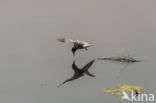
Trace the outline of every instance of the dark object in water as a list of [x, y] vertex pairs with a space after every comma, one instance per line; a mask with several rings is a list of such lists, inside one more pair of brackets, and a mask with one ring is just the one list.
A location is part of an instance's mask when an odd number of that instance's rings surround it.
[[72, 66], [73, 71], [74, 69], [74, 75], [70, 78], [65, 81], [58, 86], [59, 87], [67, 82], [75, 80], [83, 76], [85, 75], [83, 74], [87, 74], [88, 76], [95, 77], [94, 75], [88, 72], [88, 69], [91, 67], [95, 60], [93, 60], [87, 64], [81, 69], [76, 66], [75, 61], [74, 59]]
[[102, 58], [98, 58], [98, 60], [104, 60], [115, 61], [123, 63], [128, 63], [141, 62], [140, 60], [135, 60], [134, 58], [127, 56], [123, 56], [125, 57], [112, 57]]
[[139, 93], [136, 89], [135, 92], [136, 96], [140, 95], [139, 94]]

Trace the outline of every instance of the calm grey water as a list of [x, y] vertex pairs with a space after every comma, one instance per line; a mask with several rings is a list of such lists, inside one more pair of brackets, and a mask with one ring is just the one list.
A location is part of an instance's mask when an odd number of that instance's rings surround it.
[[[105, 103], [116, 103], [120, 102], [114, 96], [104, 93], [104, 88], [110, 88], [124, 84], [143, 86], [150, 93], [156, 93], [156, 84], [155, 80], [156, 76], [156, 65], [155, 63], [156, 59], [155, 55], [156, 51], [156, 11], [155, 0], [120, 0], [1, 0], [0, 3], [0, 60], [0, 102], [3, 103]], [[97, 76], [94, 78], [85, 76], [75, 81], [66, 84], [59, 88], [56, 88], [59, 84], [73, 75], [73, 72], [71, 66], [74, 59], [70, 50], [72, 45], [65, 44], [55, 41], [60, 37], [65, 37], [74, 39], [85, 40], [91, 43], [95, 44], [95, 46], [89, 48], [89, 51], [85, 52], [81, 50], [77, 52], [75, 57], [76, 63], [79, 67], [82, 67], [91, 60], [100, 57], [104, 57], [117, 55], [117, 56], [122, 54], [121, 48], [124, 48], [129, 54], [137, 59], [142, 60], [142, 62], [128, 65], [124, 71], [120, 72], [124, 66], [123, 64], [101, 61], [96, 61], [89, 70], [93, 74]]]

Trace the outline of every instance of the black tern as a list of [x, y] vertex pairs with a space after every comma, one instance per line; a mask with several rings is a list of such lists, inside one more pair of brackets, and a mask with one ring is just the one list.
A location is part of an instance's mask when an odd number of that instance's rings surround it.
[[75, 52], [79, 49], [85, 49], [87, 52], [89, 46], [90, 47], [94, 45], [87, 43], [89, 42], [83, 41], [75, 40], [63, 38], [60, 38], [56, 40], [58, 40], [58, 41], [66, 43], [73, 43], [74, 45], [71, 50], [74, 56], [75, 56]]
[[91, 67], [95, 60], [93, 60], [87, 64], [81, 69], [76, 66], [75, 61], [74, 59], [72, 66], [73, 71], [74, 69], [74, 75], [70, 78], [66, 80], [57, 87], [59, 87], [67, 82], [69, 82], [77, 79], [83, 76], [84, 76], [84, 74], [88, 75], [89, 76], [94, 77], [96, 76], [88, 72], [88, 69]]

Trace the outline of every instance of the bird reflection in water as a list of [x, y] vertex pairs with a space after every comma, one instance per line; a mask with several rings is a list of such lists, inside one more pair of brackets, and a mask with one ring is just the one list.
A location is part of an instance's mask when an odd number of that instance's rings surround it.
[[59, 87], [66, 83], [77, 79], [83, 76], [84, 76], [84, 74], [88, 75], [89, 76], [94, 77], [96, 76], [88, 72], [88, 69], [91, 67], [95, 60], [93, 60], [86, 64], [82, 69], [77, 67], [76, 63], [75, 65], [75, 61], [74, 59], [72, 66], [73, 71], [74, 69], [74, 75], [70, 78], [66, 80], [57, 87]]

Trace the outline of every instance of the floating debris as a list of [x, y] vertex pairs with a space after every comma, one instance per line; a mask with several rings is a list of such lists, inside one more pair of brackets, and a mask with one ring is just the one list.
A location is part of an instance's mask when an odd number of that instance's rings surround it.
[[102, 58], [98, 58], [98, 60], [103, 60], [114, 61], [122, 63], [129, 63], [142, 62], [139, 60], [137, 60], [129, 56], [122, 56], [120, 57], [110, 57]]
[[133, 85], [122, 85], [117, 87], [111, 88], [107, 88], [105, 91], [105, 93], [109, 93], [118, 97], [119, 100], [121, 100], [121, 97], [124, 96], [123, 92], [128, 92], [126, 93], [130, 92], [134, 92], [136, 95], [137, 96], [140, 94], [144, 93], [144, 89], [142, 87]]
[[47, 86], [47, 83], [46, 82], [42, 82], [41, 81], [40, 86], [43, 87]]

